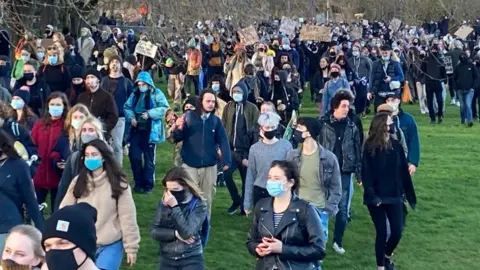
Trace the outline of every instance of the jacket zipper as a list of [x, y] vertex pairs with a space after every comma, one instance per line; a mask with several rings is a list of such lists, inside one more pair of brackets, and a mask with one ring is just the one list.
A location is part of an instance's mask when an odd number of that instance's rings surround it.
[[203, 120], [202, 118], [203, 122], [202, 129], [202, 157], [201, 164], [203, 167], [204, 163], [204, 148], [205, 150], [204, 144], [205, 132], [205, 128], [206, 120], [208, 119]]
[[235, 121], [234, 129], [233, 133], [234, 131], [233, 142], [233, 150], [236, 151], [235, 147], [237, 131], [238, 117], [239, 113], [240, 105], [235, 105], [237, 106], [239, 106], [235, 108], [236, 112]]

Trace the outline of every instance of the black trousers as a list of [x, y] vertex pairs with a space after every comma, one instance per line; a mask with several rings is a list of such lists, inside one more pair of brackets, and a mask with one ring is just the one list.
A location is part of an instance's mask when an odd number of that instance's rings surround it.
[[443, 117], [443, 109], [444, 107], [442, 95], [443, 89], [440, 81], [436, 82], [426, 83], [426, 90], [427, 106], [429, 110], [429, 114], [431, 121], [435, 121], [436, 116], [435, 113], [434, 109], [433, 100], [434, 96], [435, 96], [438, 106], [438, 117], [441, 118]]
[[204, 260], [203, 255], [196, 255], [198, 256], [194, 256], [186, 258], [182, 258], [177, 260], [165, 258], [161, 258], [160, 263], [160, 265], [159, 269], [162, 270], [204, 270], [205, 268]]
[[[232, 164], [228, 170], [224, 172], [224, 180], [226, 184], [231, 197], [233, 203], [239, 205], [243, 205], [243, 200], [245, 192], [245, 183], [247, 171], [247, 167], [242, 164], [242, 154], [232, 150], [231, 155], [232, 160]], [[233, 174], [238, 168], [240, 174], [242, 183], [242, 195], [240, 196], [237, 188], [233, 178]]]
[[266, 189], [258, 187], [259, 186], [254, 186], [253, 195], [253, 206], [255, 206], [260, 200], [264, 198], [268, 198], [271, 197]]
[[472, 102], [472, 114], [473, 118], [475, 118], [479, 117], [480, 107], [480, 88], [478, 88], [474, 90], [474, 94]]
[[[404, 214], [403, 203], [399, 203], [397, 204], [381, 204], [380, 206], [372, 205], [367, 205], [370, 215], [376, 230], [376, 234], [375, 249], [377, 266], [385, 266], [385, 256], [391, 256], [393, 252], [399, 243], [401, 238], [404, 221]], [[387, 224], [385, 217], [389, 219], [391, 233], [387, 242]]]
[[48, 194], [50, 191], [50, 203], [49, 208], [51, 209], [51, 213], [53, 213], [55, 204], [55, 201], [58, 189], [56, 189], [58, 188], [49, 190], [45, 189], [37, 188], [35, 190], [37, 198], [37, 201], [39, 205], [45, 202]]

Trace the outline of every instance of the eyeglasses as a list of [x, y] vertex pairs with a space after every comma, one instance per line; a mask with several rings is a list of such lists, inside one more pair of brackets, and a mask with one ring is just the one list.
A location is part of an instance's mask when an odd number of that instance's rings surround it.
[[56, 50], [59, 48], [56, 46], [50, 46], [46, 49], [50, 51], [51, 50]]

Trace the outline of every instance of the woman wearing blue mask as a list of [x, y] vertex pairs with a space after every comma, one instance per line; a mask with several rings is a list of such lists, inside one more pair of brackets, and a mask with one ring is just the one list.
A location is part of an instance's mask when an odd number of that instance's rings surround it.
[[129, 152], [129, 156], [135, 182], [135, 192], [144, 193], [151, 193], [154, 184], [155, 154], [156, 144], [165, 141], [164, 129], [162, 121], [169, 107], [167, 99], [161, 90], [156, 88], [149, 73], [144, 71], [139, 73], [136, 82], [136, 88], [127, 101], [124, 106], [126, 122], [131, 124], [128, 140], [130, 144]]
[[20, 124], [24, 126], [27, 130], [31, 131], [38, 118], [35, 114], [27, 104], [29, 103], [31, 96], [29, 91], [21, 89], [14, 91], [12, 98], [11, 105], [12, 109], [13, 107], [13, 112], [12, 117]]
[[256, 269], [290, 269], [294, 270], [307, 269], [317, 269], [316, 263], [325, 257], [325, 244], [323, 239], [321, 222], [314, 206], [303, 200], [298, 198], [294, 191], [299, 188], [300, 178], [297, 166], [287, 161], [274, 161], [269, 171], [266, 188], [271, 198], [265, 198], [259, 201], [255, 207], [254, 218], [247, 242], [247, 247], [250, 253], [257, 258]]
[[96, 229], [97, 246], [95, 262], [99, 269], [119, 269], [125, 251], [127, 262], [131, 267], [136, 261], [140, 240], [139, 228], [137, 224], [135, 203], [126, 176], [108, 145], [103, 140], [95, 139], [84, 145], [81, 151], [81, 162], [79, 166], [79, 175], [73, 179], [66, 194], [61, 203], [59, 208], [84, 202], [89, 204], [97, 210]]
[[38, 165], [37, 171], [34, 177], [35, 190], [39, 204], [45, 202], [47, 196], [50, 192], [51, 205], [53, 205], [55, 198], [60, 177], [56, 170], [57, 166], [54, 167], [53, 160], [57, 160], [60, 155], [59, 153], [53, 152], [53, 148], [56, 144], [64, 129], [64, 122], [69, 109], [69, 105], [65, 94], [58, 92], [54, 92], [47, 99], [48, 110], [43, 118], [35, 123], [31, 135], [34, 142], [38, 148], [38, 154], [39, 158], [42, 162]]
[[71, 81], [71, 76], [69, 71], [67, 67], [64, 63], [63, 47], [55, 45], [53, 45], [47, 48], [47, 52], [42, 66], [38, 69], [38, 77], [44, 80], [49, 87], [52, 92], [57, 91], [65, 93], [70, 89]]

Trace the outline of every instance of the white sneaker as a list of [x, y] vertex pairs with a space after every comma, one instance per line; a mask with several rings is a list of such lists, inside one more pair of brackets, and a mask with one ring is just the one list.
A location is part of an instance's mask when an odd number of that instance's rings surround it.
[[460, 107], [460, 103], [457, 99], [456, 104], [457, 105], [455, 106]]
[[337, 244], [338, 243], [334, 243], [333, 246], [333, 248], [338, 254], [343, 255], [345, 253], [345, 249]]
[[450, 104], [451, 105], [456, 105], [456, 99], [454, 98], [452, 98]]

